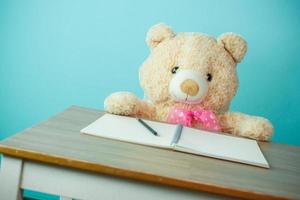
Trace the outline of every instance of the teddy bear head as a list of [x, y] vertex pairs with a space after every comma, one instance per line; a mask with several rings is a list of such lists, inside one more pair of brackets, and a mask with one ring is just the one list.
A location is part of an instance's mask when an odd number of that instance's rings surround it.
[[236, 92], [238, 84], [238, 78], [236, 70], [236, 66], [243, 58], [247, 50], [247, 45], [244, 39], [239, 35], [232, 33], [225, 33], [216, 39], [205, 34], [199, 33], [181, 33], [175, 34], [172, 29], [164, 24], [160, 23], [150, 28], [146, 40], [151, 52], [149, 56], [140, 68], [140, 82], [145, 94], [145, 98], [156, 104], [162, 103], [171, 106], [177, 103], [193, 106], [198, 106], [218, 112], [223, 110], [227, 110], [231, 100]]

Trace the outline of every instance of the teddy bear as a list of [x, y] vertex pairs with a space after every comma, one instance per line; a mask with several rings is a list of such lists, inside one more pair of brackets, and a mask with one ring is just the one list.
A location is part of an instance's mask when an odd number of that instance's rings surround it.
[[238, 112], [229, 112], [229, 108], [231, 100], [235, 96], [238, 86], [237, 64], [241, 62], [247, 51], [247, 43], [240, 35], [233, 33], [224, 33], [217, 38], [201, 33], [187, 32], [179, 33], [175, 33], [170, 27], [163, 23], [159, 23], [151, 27], [147, 34], [146, 41], [150, 49], [150, 54], [141, 66], [139, 72], [139, 76], [140, 84], [144, 92], [144, 100], [140, 99], [130, 92], [115, 92], [105, 98], [104, 105], [105, 111], [109, 113], [128, 116], [139, 117], [152, 120], [184, 125], [189, 127], [198, 128], [221, 133], [225, 133], [248, 138], [264, 141], [269, 140], [273, 133], [273, 127], [269, 120], [258, 116], [252, 116]]

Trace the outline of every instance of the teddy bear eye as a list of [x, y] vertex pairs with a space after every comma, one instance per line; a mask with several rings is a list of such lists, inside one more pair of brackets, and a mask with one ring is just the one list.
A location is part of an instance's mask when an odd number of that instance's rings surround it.
[[212, 79], [212, 75], [209, 73], [207, 73], [207, 81], [209, 81], [209, 83]]
[[171, 74], [175, 74], [179, 68], [180, 67], [177, 66], [173, 67], [171, 71], [173, 73]]

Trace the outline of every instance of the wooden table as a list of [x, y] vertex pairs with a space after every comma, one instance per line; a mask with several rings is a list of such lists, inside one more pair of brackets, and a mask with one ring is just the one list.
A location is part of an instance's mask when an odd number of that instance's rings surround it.
[[94, 109], [72, 106], [61, 113], [33, 127], [0, 142], [0, 151], [3, 155], [0, 177], [0, 199], [22, 199], [21, 189], [26, 189], [60, 195], [62, 199], [69, 199], [73, 198], [80, 199], [165, 199], [225, 199], [229, 197], [237, 197], [249, 199], [281, 199], [285, 198], [300, 199], [300, 148], [276, 143], [259, 143], [262, 150], [272, 168], [267, 169], [205, 157], [177, 152], [94, 137], [80, 134], [80, 130], [101, 116], [103, 112]]

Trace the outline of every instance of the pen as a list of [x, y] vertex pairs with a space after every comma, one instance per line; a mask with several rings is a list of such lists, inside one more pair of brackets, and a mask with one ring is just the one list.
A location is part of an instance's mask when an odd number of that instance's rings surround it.
[[153, 135], [158, 136], [157, 132], [153, 129], [141, 119], [139, 118], [136, 119], [146, 128], [150, 131]]

